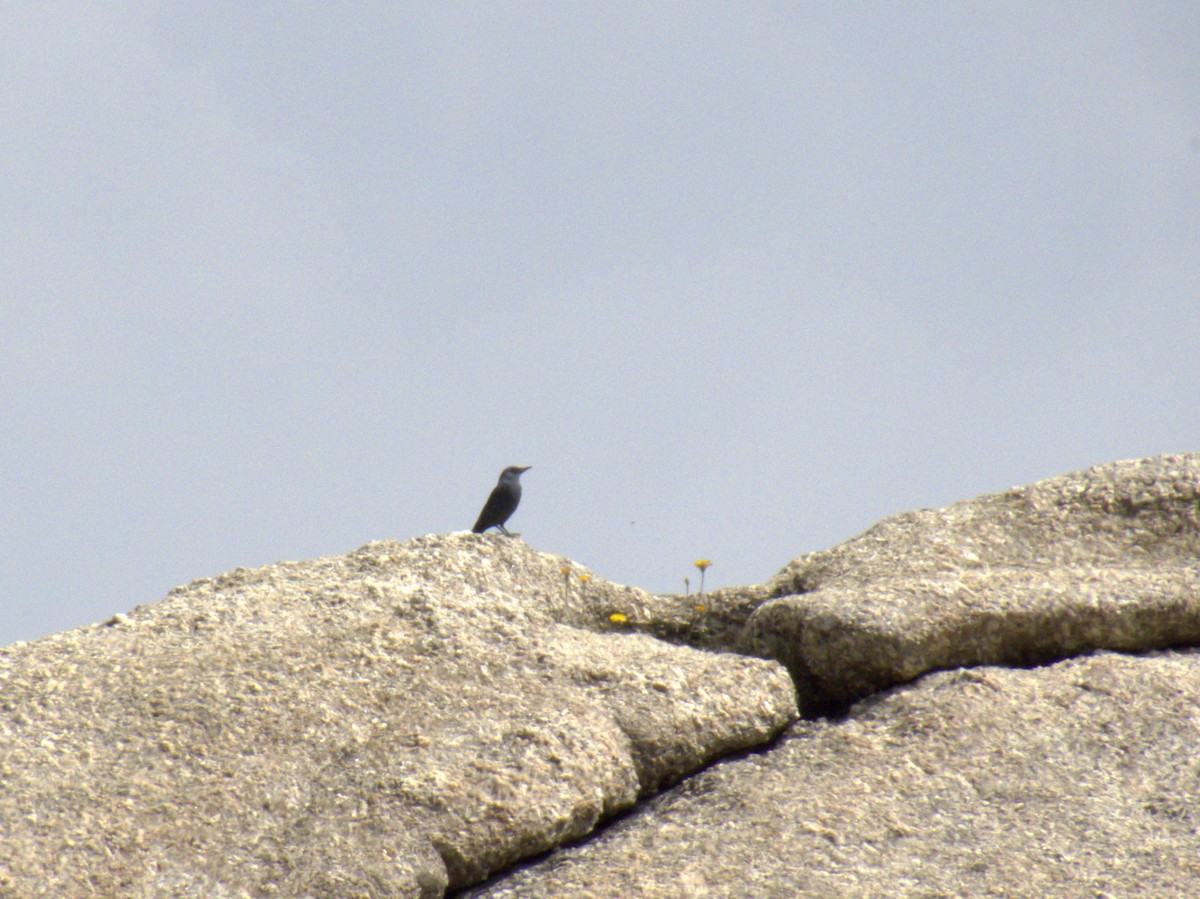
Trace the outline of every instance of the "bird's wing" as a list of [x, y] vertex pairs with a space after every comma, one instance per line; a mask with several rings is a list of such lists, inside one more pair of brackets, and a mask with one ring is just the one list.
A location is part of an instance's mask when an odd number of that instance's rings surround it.
[[504, 508], [507, 500], [507, 492], [499, 486], [494, 488], [484, 506], [473, 529], [475, 532], [479, 532], [498, 523], [502, 523], [506, 517]]

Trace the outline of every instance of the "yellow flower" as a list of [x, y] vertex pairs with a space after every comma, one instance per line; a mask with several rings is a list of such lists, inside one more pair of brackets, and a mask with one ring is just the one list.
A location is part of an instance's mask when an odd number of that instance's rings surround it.
[[627, 617], [623, 613], [618, 612], [610, 614], [609, 618], [610, 622], [617, 624], [621, 624], [627, 621]]
[[698, 613], [702, 613], [706, 611], [706, 607], [703, 605], [696, 605], [694, 610]]
[[591, 579], [591, 575], [587, 573], [579, 574], [579, 579], [584, 582], [585, 582]]
[[699, 597], [703, 600], [704, 590], [704, 578], [706, 569], [713, 563], [706, 559], [695, 560], [694, 565], [700, 570], [700, 581], [698, 593]]
[[570, 571], [570, 566], [565, 565], [560, 568], [560, 572], [564, 575], [569, 575]]

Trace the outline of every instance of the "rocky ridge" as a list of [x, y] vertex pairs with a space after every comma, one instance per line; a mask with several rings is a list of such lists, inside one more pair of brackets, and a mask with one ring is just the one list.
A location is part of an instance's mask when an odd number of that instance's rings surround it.
[[575, 564], [502, 537], [455, 534], [370, 544], [348, 555], [234, 572], [181, 587], [162, 601], [95, 626], [0, 649], [0, 896], [436, 896], [462, 889], [479, 896], [704, 896], [1054, 894], [1120, 895], [1143, 886], [1158, 895], [1194, 895], [1200, 872], [1191, 860], [1197, 835], [1200, 656], [1185, 647], [1200, 644], [1200, 454], [1113, 463], [950, 506], [895, 516], [836, 548], [798, 558], [765, 585], [717, 591], [697, 611], [694, 597], [657, 597], [595, 577]]

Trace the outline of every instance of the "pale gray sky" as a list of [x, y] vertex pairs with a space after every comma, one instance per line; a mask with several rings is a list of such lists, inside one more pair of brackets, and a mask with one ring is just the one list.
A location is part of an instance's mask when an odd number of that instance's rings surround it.
[[512, 527], [537, 549], [566, 554], [611, 579], [658, 591], [680, 590], [695, 558], [711, 558], [709, 586], [762, 581], [794, 556], [848, 539], [888, 513], [942, 504], [1114, 459], [1200, 448], [1200, 3], [966, 3], [778, 4], [11, 3], [0, 9], [0, 414], [2, 418], [0, 644], [84, 624], [159, 598], [172, 586], [233, 568], [345, 552], [371, 540], [469, 528], [504, 465], [532, 465]]

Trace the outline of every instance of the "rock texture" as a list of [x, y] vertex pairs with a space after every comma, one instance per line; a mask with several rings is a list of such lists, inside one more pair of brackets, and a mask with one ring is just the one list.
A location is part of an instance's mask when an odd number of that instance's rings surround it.
[[537, 553], [518, 540], [465, 534], [372, 544], [346, 556], [272, 566], [192, 583], [155, 605], [108, 622], [0, 651], [0, 894], [20, 896], [435, 896], [591, 831], [600, 821], [721, 756], [766, 742], [796, 716], [792, 687], [783, 669], [773, 662], [690, 650], [614, 629], [609, 614], [644, 615], [645, 593], [604, 583], [561, 559]]
[[650, 801], [584, 844], [568, 847], [466, 895], [472, 897], [633, 896], [668, 899], [735, 897], [1196, 896], [1200, 885], [1200, 754], [1200, 656], [1191, 651], [1138, 658], [1105, 653], [1030, 670], [984, 668], [936, 673], [856, 706], [845, 719], [798, 722], [769, 752], [723, 762]]
[[794, 677], [805, 714], [830, 710], [930, 670], [981, 664], [1037, 664], [1101, 648], [1133, 651], [1200, 643], [1200, 455], [1192, 454], [1113, 463], [949, 506], [894, 516], [838, 547], [796, 559], [754, 598], [774, 597], [755, 607], [739, 639], [740, 649], [784, 662]]
[[[657, 597], [602, 581], [569, 561], [535, 552], [518, 540], [462, 534], [372, 544], [344, 556], [238, 572], [182, 587], [160, 603], [95, 626], [0, 650], [0, 896], [425, 897], [466, 889], [473, 896], [723, 896], [1200, 895], [1200, 650], [1200, 595], [1200, 454], [1114, 463], [941, 509], [896, 516], [836, 548], [798, 558], [769, 583], [696, 597]], [[795, 723], [797, 693], [809, 718]]]

